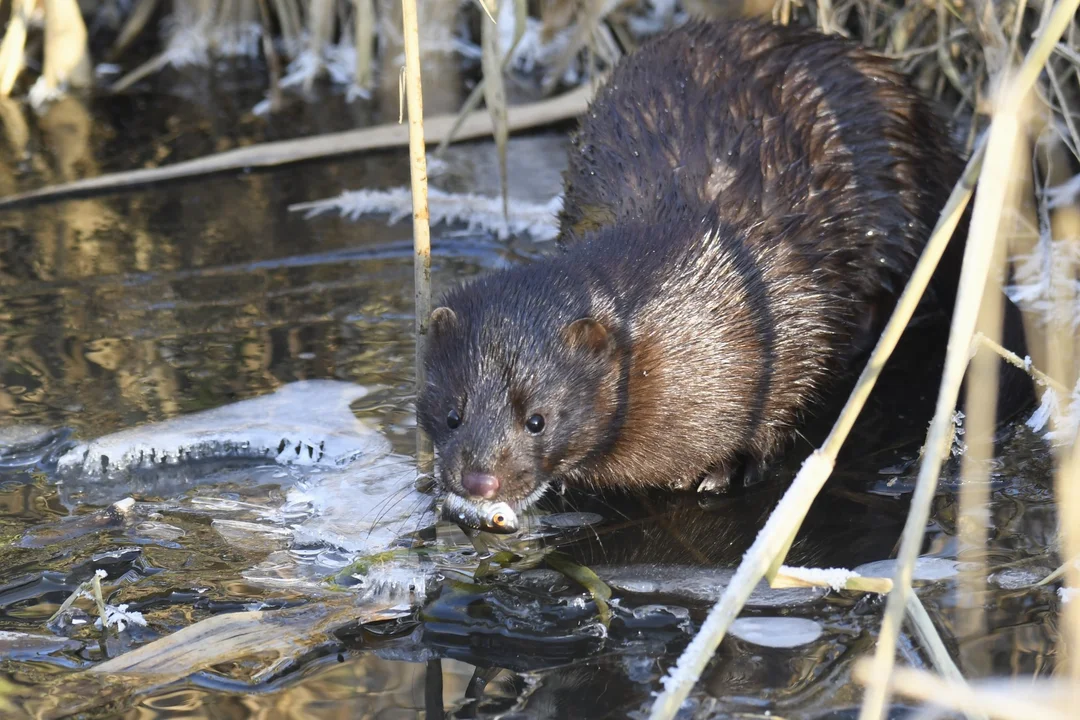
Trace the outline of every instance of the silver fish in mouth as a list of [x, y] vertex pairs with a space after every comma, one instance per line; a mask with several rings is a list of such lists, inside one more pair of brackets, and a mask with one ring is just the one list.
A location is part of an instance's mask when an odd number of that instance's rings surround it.
[[508, 503], [483, 500], [472, 501], [450, 493], [444, 498], [442, 506], [442, 515], [443, 519], [471, 529], [497, 534], [512, 534], [518, 531], [520, 526], [517, 514]]

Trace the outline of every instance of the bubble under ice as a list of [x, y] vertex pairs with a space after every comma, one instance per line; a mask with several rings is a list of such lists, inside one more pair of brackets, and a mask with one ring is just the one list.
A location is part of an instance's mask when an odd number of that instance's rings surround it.
[[743, 617], [735, 620], [730, 627], [730, 634], [747, 642], [764, 647], [777, 648], [792, 648], [815, 642], [824, 632], [821, 624], [809, 619], [790, 617]]
[[[736, 571], [732, 569], [669, 565], [638, 565], [634, 566], [596, 566], [592, 568], [601, 579], [614, 588], [630, 593], [667, 596], [693, 602], [717, 602]], [[746, 604], [747, 607], [793, 607], [815, 602], [827, 593], [827, 588], [788, 588], [772, 589], [764, 579], [757, 585]]]
[[268, 395], [156, 423], [139, 426], [76, 445], [58, 458], [58, 469], [61, 474], [79, 474], [92, 477], [111, 477], [128, 471], [181, 465], [193, 461], [230, 458], [273, 461], [280, 464], [340, 468], [364, 456], [381, 456], [390, 451], [390, 441], [354, 417], [349, 405], [367, 394], [367, 390], [359, 385], [333, 380], [309, 380], [289, 384]]

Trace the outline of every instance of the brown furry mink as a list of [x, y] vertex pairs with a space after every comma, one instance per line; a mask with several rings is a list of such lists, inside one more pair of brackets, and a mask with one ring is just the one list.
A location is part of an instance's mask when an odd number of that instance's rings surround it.
[[[889, 61], [838, 37], [753, 21], [693, 22], [655, 38], [620, 63], [591, 105], [577, 137], [566, 179], [559, 254], [491, 274], [450, 291], [431, 317], [426, 384], [418, 400], [420, 422], [437, 446], [442, 490], [452, 495], [524, 508], [555, 481], [595, 487], [655, 487], [716, 489], [744, 473], [755, 473], [784, 446], [829, 379], [845, 369], [872, 344], [912, 269], [963, 165], [944, 123]], [[955, 296], [956, 273], [942, 272], [934, 288], [940, 301], [950, 305]], [[963, 247], [954, 241], [948, 253], [954, 260]]]

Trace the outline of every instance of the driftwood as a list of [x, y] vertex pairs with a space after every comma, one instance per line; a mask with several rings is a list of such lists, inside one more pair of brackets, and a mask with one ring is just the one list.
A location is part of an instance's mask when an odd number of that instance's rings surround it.
[[253, 684], [264, 682], [278, 670], [319, 645], [333, 641], [332, 632], [336, 628], [353, 623], [367, 623], [399, 617], [403, 614], [400, 598], [362, 604], [347, 593], [339, 593], [306, 605], [282, 610], [227, 613], [210, 617], [76, 674], [61, 676], [50, 684], [47, 692], [38, 691], [24, 702], [22, 708], [29, 716], [41, 720], [54, 720], [122, 701], [132, 694], [184, 679], [195, 673], [217, 665], [258, 657], [264, 661], [250, 679]]

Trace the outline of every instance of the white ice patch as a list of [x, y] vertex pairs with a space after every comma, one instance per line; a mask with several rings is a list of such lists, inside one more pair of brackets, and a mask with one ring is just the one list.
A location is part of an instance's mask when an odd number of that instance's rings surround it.
[[362, 386], [331, 380], [310, 380], [285, 385], [269, 395], [126, 430], [76, 446], [59, 457], [58, 470], [62, 473], [80, 473], [90, 476], [106, 476], [131, 470], [170, 466], [198, 460], [238, 458], [263, 459], [281, 464], [331, 468], [339, 468], [363, 456], [380, 456], [389, 451], [390, 441], [354, 417], [349, 405], [368, 393]]
[[[125, 492], [144, 474], [121, 476], [127, 470], [152, 470], [147, 477], [188, 477], [186, 463], [197, 460], [249, 459], [266, 461], [242, 472], [244, 482], [258, 478], [290, 487], [280, 505], [263, 505], [200, 494], [185, 501], [192, 510], [211, 517], [212, 527], [229, 545], [266, 558], [242, 574], [249, 581], [272, 586], [303, 587], [313, 593], [325, 588], [327, 579], [360, 557], [379, 555], [355, 585], [357, 591], [411, 602], [423, 592], [427, 571], [409, 553], [383, 555], [400, 536], [433, 522], [432, 497], [415, 491], [416, 467], [410, 458], [390, 454], [390, 441], [354, 417], [349, 404], [367, 394], [362, 386], [323, 379], [290, 384], [269, 395], [166, 421], [129, 429], [73, 448], [60, 458], [60, 471], [69, 474], [64, 486], [116, 487]], [[112, 610], [107, 622], [124, 628], [142, 618], [121, 607]], [[236, 470], [208, 465], [202, 485], [222, 481]], [[115, 505], [117, 512], [132, 511], [130, 498]], [[166, 496], [182, 495], [190, 485], [184, 482]], [[101, 477], [116, 478], [114, 483], [97, 482]], [[293, 468], [277, 467], [271, 463], [288, 464]]]

